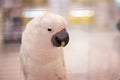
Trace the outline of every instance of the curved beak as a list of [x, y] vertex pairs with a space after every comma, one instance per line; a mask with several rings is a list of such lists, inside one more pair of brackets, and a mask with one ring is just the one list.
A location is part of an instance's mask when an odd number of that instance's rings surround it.
[[58, 47], [62, 47], [60, 46], [64, 47], [68, 44], [69, 40], [69, 36], [66, 30], [67, 29], [64, 29], [59, 32], [53, 35], [52, 40], [51, 38], [51, 42], [52, 42], [54, 46]]

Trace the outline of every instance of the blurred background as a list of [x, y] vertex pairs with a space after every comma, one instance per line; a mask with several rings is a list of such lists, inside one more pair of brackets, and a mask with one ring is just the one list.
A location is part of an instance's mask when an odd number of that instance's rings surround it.
[[61, 15], [67, 19], [68, 24], [67, 29], [69, 33], [70, 37], [70, 41], [68, 45], [64, 49], [65, 60], [67, 72], [67, 76], [68, 80], [120, 80], [120, 32], [119, 34], [120, 26], [120, 0], [0, 0], [0, 80], [20, 80], [19, 69], [20, 64], [19, 61], [19, 53], [21, 41], [21, 36], [23, 29], [24, 31], [25, 26], [33, 17], [44, 14], [45, 11], [50, 11], [58, 14]]

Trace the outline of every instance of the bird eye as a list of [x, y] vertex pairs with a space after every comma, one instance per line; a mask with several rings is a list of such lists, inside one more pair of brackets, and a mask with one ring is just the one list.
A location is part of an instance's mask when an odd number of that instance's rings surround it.
[[48, 28], [48, 31], [52, 31], [52, 29], [50, 28]]

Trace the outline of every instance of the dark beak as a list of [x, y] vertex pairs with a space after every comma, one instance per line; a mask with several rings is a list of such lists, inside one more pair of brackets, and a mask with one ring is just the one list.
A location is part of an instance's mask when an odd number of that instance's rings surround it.
[[54, 46], [58, 47], [62, 47], [60, 46], [64, 47], [68, 44], [69, 40], [69, 36], [66, 30], [67, 29], [64, 29], [59, 32], [53, 35], [52, 39], [51, 40]]

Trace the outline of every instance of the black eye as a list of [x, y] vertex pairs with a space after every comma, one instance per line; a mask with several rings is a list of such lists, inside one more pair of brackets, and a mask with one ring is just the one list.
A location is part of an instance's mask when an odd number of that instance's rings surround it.
[[52, 31], [52, 29], [48, 28], [48, 31]]

